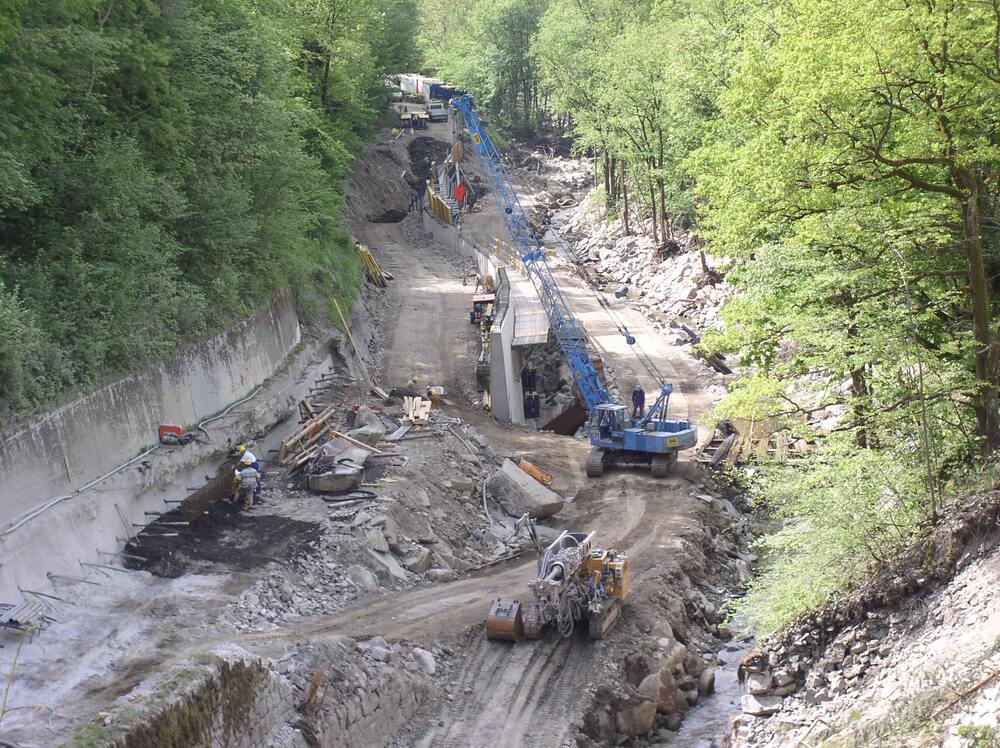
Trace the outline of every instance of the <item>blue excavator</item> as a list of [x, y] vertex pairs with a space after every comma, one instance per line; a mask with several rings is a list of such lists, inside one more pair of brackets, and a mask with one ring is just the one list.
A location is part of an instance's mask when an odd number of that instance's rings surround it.
[[[490, 184], [494, 197], [514, 246], [545, 310], [549, 325], [571, 369], [588, 415], [587, 431], [592, 448], [585, 465], [588, 477], [601, 477], [606, 467], [621, 463], [648, 465], [653, 477], [665, 477], [677, 462], [679, 450], [695, 446], [697, 439], [696, 429], [687, 419], [669, 419], [666, 412], [673, 385], [661, 381], [659, 395], [650, 408], [633, 420], [626, 405], [616, 402], [599, 376], [590, 355], [586, 333], [572, 313], [547, 261], [541, 242], [531, 226], [503, 161], [480, 120], [471, 95], [467, 94], [451, 99], [450, 104], [460, 116], [473, 145], [483, 174]], [[618, 326], [630, 346], [636, 341], [625, 327]]]

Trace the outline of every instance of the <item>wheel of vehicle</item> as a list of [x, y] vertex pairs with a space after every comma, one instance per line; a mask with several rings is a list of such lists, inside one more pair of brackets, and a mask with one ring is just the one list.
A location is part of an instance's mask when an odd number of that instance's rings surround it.
[[587, 457], [586, 466], [586, 473], [588, 477], [593, 478], [602, 477], [604, 472], [604, 450], [599, 448], [593, 448]]

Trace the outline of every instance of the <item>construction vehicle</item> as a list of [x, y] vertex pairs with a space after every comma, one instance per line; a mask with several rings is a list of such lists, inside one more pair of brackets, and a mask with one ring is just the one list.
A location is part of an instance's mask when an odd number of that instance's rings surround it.
[[[541, 243], [531, 225], [504, 164], [481, 121], [470, 94], [451, 99], [451, 104], [460, 115], [473, 144], [483, 175], [488, 181], [515, 249], [546, 313], [549, 325], [571, 369], [583, 403], [589, 415], [587, 433], [593, 447], [585, 465], [588, 477], [600, 477], [608, 466], [618, 463], [649, 465], [653, 477], [665, 477], [678, 458], [678, 451], [697, 444], [697, 430], [688, 420], [667, 418], [667, 409], [673, 385], [663, 382], [649, 360], [644, 362], [660, 383], [659, 396], [646, 413], [633, 420], [626, 406], [616, 402], [598, 375], [591, 356], [585, 331], [573, 314], [553, 275]], [[615, 322], [629, 345], [634, 345], [635, 339], [623, 325]], [[597, 297], [607, 311], [608, 306]]]
[[[587, 621], [590, 639], [601, 639], [621, 613], [622, 604], [628, 594], [629, 572], [627, 555], [612, 549], [602, 549], [594, 546], [594, 533], [563, 532], [540, 554], [537, 578], [529, 584], [530, 599], [526, 601], [498, 599], [492, 603], [486, 622], [486, 636], [492, 640], [516, 641], [540, 638], [548, 627], [555, 628], [563, 638], [570, 636], [577, 621]], [[538, 546], [533, 525], [528, 521], [532, 537]], [[528, 519], [526, 514], [519, 523]]]

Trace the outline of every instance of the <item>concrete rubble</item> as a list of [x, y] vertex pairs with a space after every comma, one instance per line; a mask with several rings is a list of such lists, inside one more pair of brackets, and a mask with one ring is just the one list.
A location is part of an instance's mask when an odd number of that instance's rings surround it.
[[526, 513], [532, 518], [537, 519], [548, 517], [559, 512], [562, 508], [564, 503], [561, 497], [553, 491], [540, 484], [509, 459], [505, 459], [498, 470], [486, 481], [487, 492], [494, 497], [509, 515], [518, 517]]

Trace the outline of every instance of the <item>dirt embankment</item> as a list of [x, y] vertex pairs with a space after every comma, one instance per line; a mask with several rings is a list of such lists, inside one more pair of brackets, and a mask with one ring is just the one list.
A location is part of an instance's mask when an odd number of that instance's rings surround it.
[[1000, 602], [995, 593], [1000, 577], [1000, 530], [1000, 493], [994, 492], [968, 497], [952, 508], [932, 532], [904, 549], [890, 564], [845, 596], [805, 616], [762, 644], [743, 661], [749, 695], [744, 696], [744, 716], [734, 724], [731, 746], [804, 746], [829, 744], [867, 746], [988, 746], [1000, 742], [1000, 654]]

